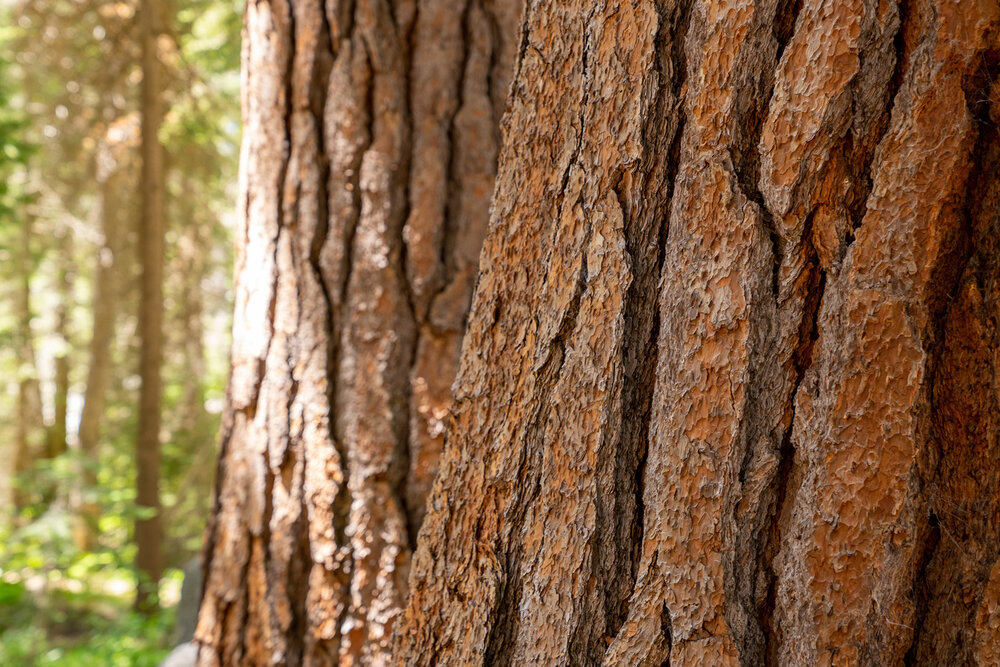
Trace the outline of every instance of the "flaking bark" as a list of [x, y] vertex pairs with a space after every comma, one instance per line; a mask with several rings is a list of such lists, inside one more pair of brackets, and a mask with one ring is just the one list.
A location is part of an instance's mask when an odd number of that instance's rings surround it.
[[853, 0], [849, 2], [642, 0], [631, 3], [529, 3], [513, 83], [493, 210], [456, 386], [455, 414], [413, 563], [411, 595], [395, 644], [394, 665], [435, 665], [994, 664], [998, 655], [998, 445], [997, 274], [1000, 6], [995, 2]]

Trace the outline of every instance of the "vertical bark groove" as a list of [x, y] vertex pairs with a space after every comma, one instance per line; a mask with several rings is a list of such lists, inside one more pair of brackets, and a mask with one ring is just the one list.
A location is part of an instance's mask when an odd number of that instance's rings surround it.
[[[964, 656], [994, 655], [987, 628], [999, 627], [996, 553], [986, 550], [960, 582], [942, 575], [960, 559], [944, 547], [988, 538], [963, 536], [928, 494], [944, 473], [927, 471], [938, 441], [994, 442], [988, 416], [976, 417], [961, 438], [945, 414], [963, 412], [939, 396], [988, 394], [993, 372], [962, 373], [958, 359], [980, 359], [996, 330], [985, 322], [993, 287], [972, 255], [991, 247], [991, 231], [961, 250], [961, 224], [972, 205], [959, 194], [986, 188], [991, 140], [969, 128], [996, 122], [969, 91], [995, 89], [992, 57], [1000, 12], [993, 1], [963, 8], [937, 1], [695, 2], [635, 3], [612, 14], [588, 5], [531, 6], [526, 10], [491, 224], [459, 376], [455, 417], [414, 563], [413, 592], [395, 648], [395, 664], [884, 664], [969, 659], [941, 647], [963, 645]], [[591, 271], [590, 252], [614, 230], [621, 262]], [[943, 640], [947, 600], [969, 599], [962, 622]], [[603, 277], [618, 283], [597, 309], [591, 297]], [[973, 218], [995, 215], [990, 194]], [[984, 479], [976, 492], [995, 497], [997, 485]], [[602, 379], [590, 385], [581, 354]], [[627, 63], [602, 49], [608, 43], [627, 55]]]
[[[594, 665], [928, 664], [1000, 660], [1000, 527], [998, 387], [1000, 207], [997, 80], [1000, 9], [995, 0], [957, 5], [949, 0], [750, 1], [640, 0], [630, 3], [528, 3], [517, 43], [514, 4], [483, 0], [256, 1], [247, 9], [247, 112], [234, 362], [199, 638], [203, 664]], [[498, 122], [510, 75], [508, 114]]]
[[914, 578], [917, 595], [913, 638], [906, 657], [910, 665], [943, 662], [985, 665], [996, 658], [996, 634], [985, 630], [980, 621], [992, 590], [991, 571], [997, 559], [998, 505], [995, 492], [1000, 482], [987, 460], [996, 455], [998, 444], [996, 413], [997, 362], [983, 353], [997, 347], [997, 280], [996, 257], [1000, 216], [1000, 187], [995, 176], [1000, 163], [1000, 134], [997, 129], [1000, 105], [997, 50], [984, 52], [963, 86], [977, 137], [965, 193], [966, 216], [955, 251], [938, 273], [930, 368], [931, 380], [930, 400], [934, 442], [922, 480], [922, 491], [926, 499], [930, 537]]
[[[489, 5], [463, 0], [255, 0], [247, 6], [244, 47], [244, 119], [247, 127], [241, 157], [242, 216], [236, 264], [237, 289], [233, 366], [224, 421], [214, 517], [207, 533], [205, 590], [197, 635], [200, 664], [383, 664], [406, 590], [410, 553], [421, 516], [419, 508], [435, 470], [441, 434], [422, 435], [447, 416], [449, 393], [495, 169], [498, 113], [496, 86], [504, 85], [517, 3], [503, 0]], [[449, 29], [481, 31], [493, 19], [498, 34], [483, 45], [467, 35], [458, 53], [442, 53], [436, 38]], [[438, 154], [442, 171], [415, 157]], [[431, 291], [420, 281], [421, 275], [433, 276]]]

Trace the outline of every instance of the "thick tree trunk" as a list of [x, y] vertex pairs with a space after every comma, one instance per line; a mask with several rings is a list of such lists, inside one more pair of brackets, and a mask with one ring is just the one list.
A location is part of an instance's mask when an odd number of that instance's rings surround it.
[[442, 444], [458, 352], [486, 224], [499, 140], [499, 121], [513, 60], [520, 5], [514, 0], [327, 0], [274, 0], [247, 3], [243, 51], [245, 135], [241, 158], [242, 220], [237, 232], [236, 301], [231, 375], [223, 427], [215, 509], [206, 544], [206, 581], [197, 634], [201, 664], [384, 664], [406, 593], [410, 555]]
[[572, 0], [529, 5], [507, 120], [492, 218], [457, 382], [454, 420], [413, 564], [410, 603], [400, 625], [393, 663], [401, 665], [629, 665], [995, 664], [1000, 656], [1000, 357], [1000, 219], [1000, 90], [1000, 8], [995, 0], [956, 3], [951, 0], [824, 2], [653, 0], [599, 4]]
[[153, 512], [152, 516], [136, 520], [135, 530], [137, 547], [136, 567], [144, 579], [138, 587], [136, 607], [145, 611], [156, 605], [155, 595], [162, 568], [161, 555], [162, 534], [159, 491], [161, 404], [162, 383], [161, 376], [162, 348], [164, 237], [165, 226], [164, 187], [165, 182], [163, 150], [158, 137], [163, 114], [161, 98], [162, 73], [157, 51], [161, 32], [162, 8], [159, 0], [146, 0], [139, 11], [142, 45], [142, 66], [141, 107], [142, 117], [141, 140], [142, 165], [140, 186], [141, 214], [139, 241], [142, 268], [139, 328], [141, 342], [140, 363], [141, 388], [139, 402], [139, 418], [136, 445], [137, 481], [137, 505]]

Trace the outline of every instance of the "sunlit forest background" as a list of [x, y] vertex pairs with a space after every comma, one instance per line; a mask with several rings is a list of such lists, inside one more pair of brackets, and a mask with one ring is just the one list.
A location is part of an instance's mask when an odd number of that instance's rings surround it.
[[[162, 29], [155, 41], [162, 82], [160, 142], [164, 148], [165, 227], [163, 337], [159, 488], [159, 511], [136, 503], [136, 434], [139, 415], [139, 317], [142, 265], [138, 231], [143, 223], [140, 150], [142, 69], [139, 0], [0, 0], [0, 382], [0, 507], [0, 665], [156, 665], [176, 639], [176, 610], [184, 567], [197, 557], [212, 496], [217, 437], [226, 379], [230, 321], [231, 254], [239, 135], [239, 49], [242, 1], [236, 0], [176, 0], [162, 4]], [[161, 518], [163, 575], [154, 589], [154, 606], [135, 609], [136, 589], [143, 575], [136, 567], [135, 523], [153, 512]]]

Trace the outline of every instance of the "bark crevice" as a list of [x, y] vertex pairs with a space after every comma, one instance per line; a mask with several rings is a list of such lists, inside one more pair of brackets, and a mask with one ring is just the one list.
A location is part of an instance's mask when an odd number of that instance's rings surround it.
[[[789, 420], [784, 432], [778, 452], [777, 472], [774, 479], [775, 499], [767, 533], [761, 544], [760, 561], [765, 564], [767, 575], [766, 595], [761, 610], [761, 626], [764, 638], [763, 657], [765, 664], [775, 664], [779, 663], [778, 648], [778, 634], [780, 630], [774, 620], [778, 582], [780, 574], [778, 559], [786, 510], [786, 504], [794, 490], [790, 489], [793, 463], [795, 459], [795, 443], [793, 437], [793, 428], [796, 422], [796, 407], [799, 391], [812, 389], [803, 387], [807, 372], [812, 367], [814, 346], [819, 336], [819, 317], [827, 280], [826, 272], [820, 267], [815, 247], [809, 242], [810, 256], [806, 269], [810, 276], [807, 283], [806, 298], [799, 328], [798, 345], [791, 357], [794, 376], [789, 394]], [[815, 211], [805, 219], [803, 238], [810, 239]]]
[[[928, 355], [930, 446], [919, 480], [926, 505], [926, 525], [922, 527], [923, 545], [913, 576], [915, 619], [912, 640], [905, 658], [906, 664], [925, 664], [930, 660], [984, 663], [983, 657], [975, 655], [976, 644], [991, 644], [977, 637], [977, 622], [997, 556], [996, 494], [1000, 491], [1000, 479], [982, 467], [977, 469], [977, 457], [992, 461], [1000, 448], [995, 417], [978, 424], [974, 410], [990, 411], [987, 406], [976, 406], [970, 415], [967, 392], [979, 393], [962, 382], [997, 385], [996, 364], [985, 359], [983, 352], [996, 344], [1000, 328], [987, 303], [996, 289], [996, 253], [1000, 245], [1000, 190], [995, 179], [1000, 160], [1000, 48], [981, 52], [962, 85], [970, 118], [977, 133], [971, 153], [971, 163], [961, 207], [960, 226], [951, 249], [937, 262], [927, 300], [930, 318]], [[962, 582], [962, 604], [951, 600], [949, 579]], [[956, 428], [958, 420], [970, 420], [973, 430]], [[971, 340], [959, 337], [963, 331], [974, 331], [981, 327]], [[958, 636], [950, 625], [966, 629]]]
[[[659, 361], [660, 309], [655, 307], [657, 290], [663, 269], [669, 232], [669, 210], [681, 165], [680, 155], [685, 119], [683, 94], [687, 78], [686, 54], [683, 47], [690, 23], [691, 2], [677, 2], [668, 8], [664, 2], [655, 2], [658, 24], [653, 49], [653, 65], [658, 85], [642, 129], [643, 154], [639, 169], [663, 192], [662, 199], [640, 201], [635, 212], [629, 203], [634, 196], [619, 173], [613, 188], [621, 209], [631, 265], [638, 274], [626, 293], [625, 322], [642, 323], [642, 315], [653, 304], [648, 333], [644, 339], [642, 327], [631, 327], [622, 349], [624, 363], [623, 414], [619, 439], [621, 449], [615, 462], [622, 471], [615, 474], [616, 480], [629, 475], [631, 489], [619, 482], [617, 491], [621, 496], [632, 495], [633, 516], [628, 534], [618, 537], [630, 545], [628, 556], [624, 559], [627, 569], [621, 585], [626, 592], [634, 589], [641, 558], [645, 521], [644, 488], [649, 446], [655, 373]], [[628, 596], [610, 597], [616, 592], [612, 588], [605, 603], [606, 634], [616, 636], [627, 616]], [[651, 236], [656, 253], [645, 258], [644, 236]], [[666, 150], [659, 150], [666, 139]]]

